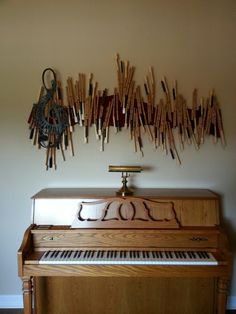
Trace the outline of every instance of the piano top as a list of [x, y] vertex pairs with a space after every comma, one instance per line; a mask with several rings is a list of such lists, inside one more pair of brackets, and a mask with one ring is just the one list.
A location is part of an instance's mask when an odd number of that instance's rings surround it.
[[[40, 191], [32, 197], [32, 223], [42, 225], [46, 224], [53, 225], [71, 225], [81, 209], [80, 204], [84, 204], [85, 208], [82, 212], [82, 221], [85, 214], [86, 218], [94, 218], [93, 209], [86, 208], [86, 203], [95, 202], [101, 203], [105, 211], [106, 204], [111, 204], [119, 202], [120, 205], [111, 206], [115, 212], [114, 206], [119, 206], [124, 203], [128, 210], [122, 211], [125, 216], [129, 216], [133, 214], [132, 206], [136, 207], [137, 216], [145, 218], [145, 206], [150, 207], [151, 212], [153, 207], [152, 203], [159, 203], [159, 209], [155, 209], [156, 219], [163, 221], [161, 225], [166, 228], [163, 222], [171, 217], [174, 224], [168, 227], [175, 228], [178, 226], [212, 226], [219, 225], [219, 196], [210, 190], [204, 189], [165, 189], [143, 188], [134, 190], [134, 194], [129, 197], [116, 197], [116, 190], [113, 188], [48, 188]], [[97, 216], [102, 216], [102, 208], [100, 208]], [[145, 203], [145, 205], [137, 204], [139, 201]], [[139, 227], [144, 227], [141, 222]], [[143, 213], [137, 212], [143, 209]]]
[[[119, 189], [109, 188], [46, 188], [48, 189], [43, 189], [34, 195], [33, 194], [32, 199], [68, 199], [81, 198], [86, 199], [105, 198], [112, 197], [116, 196], [116, 191]], [[134, 194], [131, 196], [138, 197], [148, 198], [169, 199], [218, 199], [219, 197], [217, 194], [207, 189], [176, 189], [154, 188], [141, 188], [139, 189], [134, 189]]]

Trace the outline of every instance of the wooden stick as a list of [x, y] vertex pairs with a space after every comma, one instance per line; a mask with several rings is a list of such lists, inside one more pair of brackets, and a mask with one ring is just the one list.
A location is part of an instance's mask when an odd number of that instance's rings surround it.
[[177, 151], [175, 144], [173, 133], [169, 122], [167, 122], [167, 128], [169, 143], [171, 155], [174, 160], [175, 158], [177, 162], [180, 166], [181, 162]]
[[172, 120], [171, 113], [171, 100], [168, 87], [166, 80], [166, 79], [164, 76], [161, 81], [161, 83], [163, 90], [164, 93], [166, 98], [167, 109], [168, 119], [171, 120]]
[[216, 103], [216, 107], [217, 121], [219, 131], [222, 145], [225, 146], [226, 144], [224, 132], [223, 125], [222, 117], [221, 112], [221, 110], [218, 104], [219, 103]]
[[175, 79], [173, 82], [172, 92], [173, 102], [173, 109], [172, 107], [173, 113], [173, 127], [174, 129], [177, 125], [177, 109], [178, 95], [177, 82]]

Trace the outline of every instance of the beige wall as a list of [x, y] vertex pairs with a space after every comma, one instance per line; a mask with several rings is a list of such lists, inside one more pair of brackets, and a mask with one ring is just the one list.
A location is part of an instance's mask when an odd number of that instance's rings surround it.
[[[229, 229], [232, 240], [236, 230], [236, 217], [235, 213], [236, 195], [235, 190], [236, 172], [235, 168], [236, 156], [235, 90], [236, 86], [236, 2], [232, 0], [178, 0], [122, 0], [118, 1], [108, 0], [54, 1], [0, 0], [0, 176], [0, 242], [1, 246], [0, 273], [0, 294], [20, 294], [20, 282], [17, 277], [16, 252], [21, 241], [23, 232], [30, 222], [31, 195], [43, 188], [55, 186], [69, 187], [119, 186], [119, 175], [107, 173], [108, 164], [136, 164], [150, 167], [152, 171], [146, 171], [133, 177], [133, 184], [139, 187], [185, 187], [208, 188], [220, 193], [222, 197], [222, 213]], [[209, 139], [198, 152], [192, 147], [187, 147], [180, 154], [183, 164], [179, 166], [160, 151], [155, 151], [146, 138], [144, 142], [144, 157], [135, 154], [125, 132], [111, 136], [111, 141], [106, 147], [104, 152], [99, 152], [99, 145], [92, 134], [89, 145], [84, 144], [81, 138], [82, 131], [77, 128], [75, 137], [76, 155], [73, 159], [68, 155], [65, 164], [58, 158], [58, 170], [45, 172], [44, 163], [44, 152], [34, 149], [29, 141], [26, 120], [39, 89], [41, 73], [45, 67], [51, 66], [60, 72], [63, 82], [69, 74], [75, 78], [79, 72], [94, 73], [100, 87], [112, 90], [116, 83], [115, 64], [114, 56], [118, 51], [124, 60], [128, 60], [137, 67], [136, 78], [141, 84], [149, 65], [153, 65], [158, 79], [165, 75], [170, 82], [174, 79], [178, 80], [180, 90], [191, 103], [191, 91], [197, 86], [201, 95], [206, 96], [211, 88], [215, 88], [222, 107], [227, 146], [224, 150], [219, 143], [215, 147]], [[236, 272], [230, 294], [236, 297]]]

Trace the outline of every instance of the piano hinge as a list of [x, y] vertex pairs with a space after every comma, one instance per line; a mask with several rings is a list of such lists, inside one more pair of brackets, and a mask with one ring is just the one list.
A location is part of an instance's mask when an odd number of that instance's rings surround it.
[[204, 237], [193, 237], [189, 239], [192, 241], [200, 242], [203, 241], [208, 241], [208, 238]]

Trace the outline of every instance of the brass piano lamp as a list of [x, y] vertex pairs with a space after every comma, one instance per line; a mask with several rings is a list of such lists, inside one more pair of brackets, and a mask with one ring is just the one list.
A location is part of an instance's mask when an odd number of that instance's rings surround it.
[[143, 171], [141, 170], [143, 169], [139, 166], [115, 166], [109, 165], [109, 172], [120, 172], [123, 174], [121, 175], [122, 181], [122, 187], [116, 193], [116, 195], [121, 196], [119, 195], [123, 196], [132, 195], [133, 193], [127, 186], [127, 179], [130, 175], [130, 173], [135, 173]]

